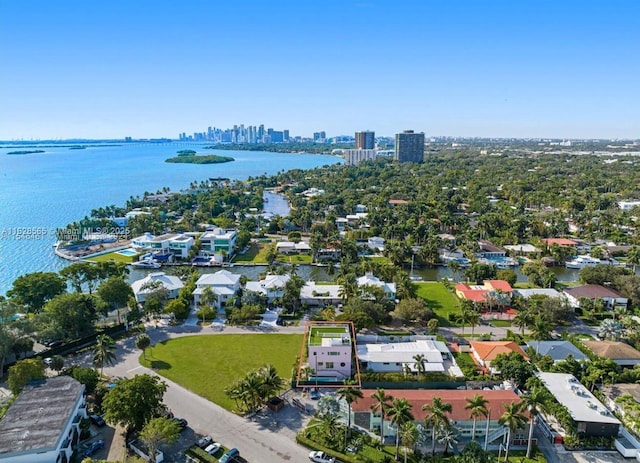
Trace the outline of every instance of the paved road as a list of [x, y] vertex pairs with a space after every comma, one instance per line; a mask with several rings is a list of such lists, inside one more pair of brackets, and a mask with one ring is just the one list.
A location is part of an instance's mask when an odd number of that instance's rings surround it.
[[[306, 423], [309, 417], [293, 407], [287, 407], [277, 414], [266, 413], [253, 419], [242, 418], [229, 412], [163, 377], [168, 386], [165, 396], [165, 404], [178, 416], [187, 419], [190, 428], [198, 434], [208, 434], [227, 447], [237, 447], [248, 462], [259, 463], [298, 461], [308, 461], [308, 450], [295, 443], [295, 435]], [[137, 374], [155, 374], [155, 372], [140, 365], [137, 361], [141, 351], [136, 348], [132, 336], [117, 343], [117, 364], [104, 368], [104, 373], [111, 376], [132, 377]], [[152, 340], [152, 344], [170, 338], [196, 334], [205, 335], [214, 335], [218, 333], [238, 333], [269, 332], [276, 329], [258, 329], [226, 328], [222, 331], [217, 331], [207, 327], [165, 327], [161, 328], [150, 328], [147, 332]], [[276, 330], [281, 333], [302, 333], [305, 327], [280, 327]], [[86, 354], [75, 360], [82, 364], [90, 364], [90, 354]], [[211, 381], [215, 381], [215, 372], [211, 372]], [[180, 459], [172, 459], [176, 461], [185, 461]]]

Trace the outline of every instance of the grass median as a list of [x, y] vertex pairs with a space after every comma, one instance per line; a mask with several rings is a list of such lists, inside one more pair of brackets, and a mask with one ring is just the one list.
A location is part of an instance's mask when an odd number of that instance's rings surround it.
[[300, 351], [303, 336], [292, 334], [222, 334], [207, 336], [191, 336], [172, 339], [157, 344], [152, 348], [147, 348], [146, 359], [141, 354], [140, 359], [141, 364], [153, 369], [159, 374], [181, 385], [191, 391], [231, 411], [235, 404], [224, 393], [224, 389], [236, 380], [241, 378], [249, 371], [268, 363], [273, 364], [281, 377], [289, 380], [295, 360]]

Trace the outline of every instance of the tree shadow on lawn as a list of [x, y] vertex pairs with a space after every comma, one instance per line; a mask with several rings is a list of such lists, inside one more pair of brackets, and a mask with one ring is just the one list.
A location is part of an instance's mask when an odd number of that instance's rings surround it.
[[260, 430], [266, 430], [275, 432], [284, 427], [296, 433], [302, 429], [308, 416], [302, 414], [300, 410], [290, 405], [284, 405], [286, 406], [277, 412], [274, 412], [266, 408], [253, 415], [250, 419], [255, 422]]
[[150, 368], [155, 371], [163, 370], [167, 370], [171, 369], [171, 364], [167, 362], [160, 360], [151, 360], [150, 363]]

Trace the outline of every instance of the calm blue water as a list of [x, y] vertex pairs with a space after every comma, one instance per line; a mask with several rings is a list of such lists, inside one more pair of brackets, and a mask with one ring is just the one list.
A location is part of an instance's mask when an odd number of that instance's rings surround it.
[[[90, 214], [91, 209], [113, 204], [121, 207], [130, 196], [142, 195], [145, 191], [154, 192], [166, 186], [175, 191], [188, 187], [189, 183], [213, 177], [244, 179], [265, 174], [270, 175], [293, 168], [307, 169], [340, 162], [339, 158], [327, 156], [238, 151], [222, 151], [202, 150], [202, 145], [175, 142], [162, 144], [143, 143], [125, 144], [115, 147], [92, 147], [82, 150], [71, 150], [67, 148], [43, 148], [46, 153], [22, 155], [6, 155], [11, 149], [0, 146], [0, 294], [4, 294], [17, 276], [34, 271], [57, 271], [69, 263], [53, 255], [52, 246], [55, 242], [54, 229]], [[196, 150], [200, 153], [228, 155], [235, 158], [235, 162], [210, 165], [173, 164], [163, 162], [166, 158], [175, 156], [176, 151], [186, 148]], [[31, 238], [19, 233], [19, 228], [32, 230]], [[24, 151], [33, 148], [17, 148]]]

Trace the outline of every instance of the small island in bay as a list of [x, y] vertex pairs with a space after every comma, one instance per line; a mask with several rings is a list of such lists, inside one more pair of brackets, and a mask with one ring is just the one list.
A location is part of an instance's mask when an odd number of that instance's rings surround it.
[[176, 163], [208, 164], [212, 164], [230, 162], [236, 160], [231, 157], [212, 155], [207, 155], [197, 156], [196, 151], [190, 150], [181, 150], [177, 152], [178, 156], [170, 158], [165, 160], [165, 162]]
[[24, 155], [28, 154], [45, 153], [45, 150], [23, 150], [19, 151], [12, 151], [5, 154], [9, 155]]

